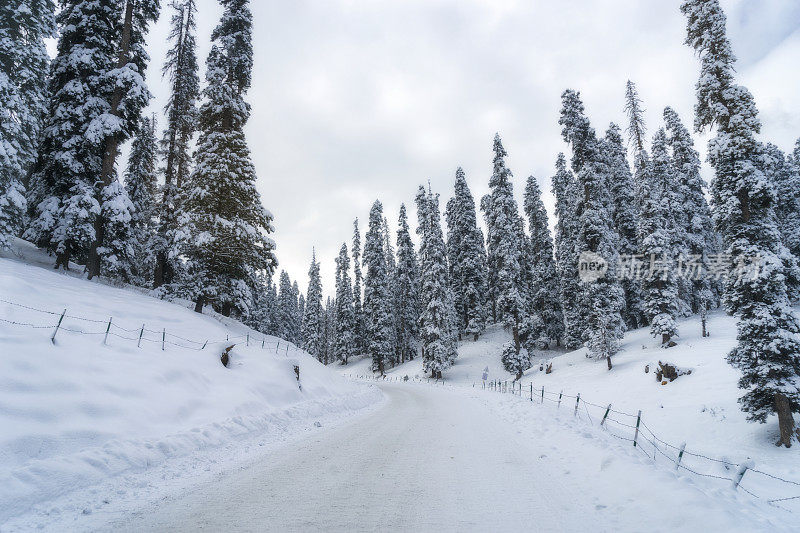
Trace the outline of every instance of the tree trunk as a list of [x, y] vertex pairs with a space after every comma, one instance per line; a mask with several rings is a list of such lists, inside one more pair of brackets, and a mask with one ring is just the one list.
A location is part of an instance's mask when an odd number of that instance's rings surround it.
[[478, 340], [479, 336], [479, 334], [478, 333], [474, 333], [474, 337], [473, 340], [476, 341]]
[[[102, 188], [110, 184], [114, 175], [115, 164], [121, 138], [120, 134], [113, 134], [106, 141], [105, 151], [102, 163], [101, 174], [98, 186]], [[116, 68], [122, 68], [128, 60], [130, 49], [133, 20], [133, 11], [135, 0], [127, 0], [125, 10], [124, 22]], [[90, 247], [87, 265], [88, 269], [88, 279], [100, 274], [100, 258], [97, 249], [103, 245], [105, 221], [103, 215], [98, 215], [95, 220], [95, 238]], [[119, 107], [123, 96], [121, 88], [116, 87], [113, 94], [110, 113], [118, 118], [120, 115]]]
[[60, 253], [56, 254], [56, 260], [54, 268], [56, 271], [59, 267], [63, 267], [64, 271], [69, 271], [69, 267], [70, 253], [68, 249], [67, 251]]
[[157, 288], [164, 284], [164, 273], [166, 262], [166, 256], [163, 252], [159, 252], [156, 257], [156, 265], [154, 270], [153, 281], [153, 287]]
[[611, 356], [608, 356], [606, 357], [608, 369], [610, 371], [612, 368]]
[[662, 335], [662, 346], [667, 346], [670, 340], [670, 335], [665, 333], [663, 334]]
[[792, 441], [796, 436], [800, 441], [800, 436], [795, 429], [795, 424], [791, 409], [791, 405], [788, 398], [780, 392], [775, 395], [775, 409], [778, 415], [780, 434], [780, 440], [775, 444], [778, 446], [784, 445], [788, 449], [792, 446]]
[[196, 299], [194, 311], [197, 313], [201, 313], [202, 314], [203, 307], [205, 302], [205, 298], [201, 296], [200, 296]]
[[516, 353], [519, 354], [521, 346], [520, 340], [519, 331], [518, 327], [514, 326], [512, 329], [515, 348]]
[[226, 317], [230, 317], [232, 309], [231, 303], [229, 302], [224, 302], [221, 308], [221, 314]]

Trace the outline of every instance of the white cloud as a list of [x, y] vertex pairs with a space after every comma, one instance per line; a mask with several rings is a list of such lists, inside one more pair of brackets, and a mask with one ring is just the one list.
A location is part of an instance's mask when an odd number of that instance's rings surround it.
[[[557, 121], [561, 92], [568, 87], [580, 90], [593, 125], [602, 134], [610, 121], [624, 122], [622, 111], [625, 80], [636, 81], [646, 108], [650, 131], [657, 129], [664, 105], [672, 105], [690, 125], [698, 63], [684, 43], [684, 21], [675, 2], [614, 0], [531, 1], [463, 0], [453, 1], [253, 0], [255, 68], [249, 99], [254, 111], [247, 130], [264, 203], [275, 215], [277, 250], [281, 266], [305, 288], [312, 245], [320, 258], [326, 294], [333, 293], [334, 259], [343, 241], [350, 243], [353, 217], [365, 226], [369, 208], [376, 197], [382, 201], [393, 228], [401, 201], [406, 203], [412, 224], [417, 220], [412, 201], [418, 185], [429, 181], [444, 205], [451, 192], [455, 168], [462, 165], [477, 201], [486, 191], [491, 168], [491, 141], [496, 130], [502, 134], [519, 199], [528, 174], [536, 175], [551, 207], [549, 179], [557, 153], [564, 150]], [[796, 0], [723, 0], [735, 52], [740, 56], [740, 79], [750, 87], [761, 109], [765, 136], [787, 150], [800, 132], [800, 97], [796, 65], [800, 63], [800, 38], [797, 31], [800, 7]], [[168, 18], [165, 13], [149, 40], [152, 59], [149, 77], [157, 110], [166, 102], [167, 86], [160, 77]], [[199, 37], [201, 62], [205, 59], [210, 34], [221, 12], [215, 0], [200, 0]]]

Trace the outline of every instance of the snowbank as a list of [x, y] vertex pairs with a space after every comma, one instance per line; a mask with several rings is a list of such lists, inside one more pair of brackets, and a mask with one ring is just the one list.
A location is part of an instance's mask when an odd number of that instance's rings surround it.
[[[775, 447], [779, 434], [776, 416], [771, 416], [766, 424], [748, 422], [737, 401], [742, 392], [736, 385], [741, 374], [727, 363], [726, 356], [736, 343], [736, 320], [719, 311], [710, 317], [708, 327], [711, 337], [702, 338], [699, 317], [692, 317], [679, 321], [680, 336], [675, 347], [662, 349], [646, 327], [626, 333], [620, 352], [614, 358], [614, 369], [608, 372], [606, 362], [587, 359], [585, 348], [567, 353], [560, 349], [535, 353], [533, 368], [527, 371], [522, 380], [522, 396], [529, 400], [533, 388], [534, 403], [540, 404], [542, 386], [545, 393], [545, 416], [554, 416], [559, 409], [558, 394], [564, 393], [560, 410], [572, 412], [577, 394], [583, 399], [579, 413], [587, 425], [598, 425], [609, 403], [614, 410], [633, 416], [610, 413], [611, 417], [628, 426], [613, 426], [611, 430], [628, 438], [633, 437], [637, 414], [641, 409], [645, 437], [653, 440], [649, 430], [668, 444], [658, 443], [658, 450], [649, 441], [644, 441], [645, 451], [665, 466], [677, 457], [680, 445], [685, 442], [687, 454], [682, 458], [682, 464], [703, 474], [725, 478], [735, 477], [740, 464], [752, 459], [757, 469], [794, 482], [800, 482], [800, 442], [788, 449]], [[482, 373], [488, 366], [488, 381], [497, 380], [512, 382], [514, 376], [503, 370], [500, 358], [502, 346], [511, 336], [501, 328], [493, 325], [475, 342], [468, 340], [461, 342], [455, 365], [444, 373], [445, 382], [456, 386], [482, 388]], [[741, 486], [768, 500], [800, 496], [800, 486], [756, 474], [746, 473]], [[693, 372], [664, 385], [655, 379], [659, 360]], [[414, 360], [389, 371], [390, 379], [416, 376], [425, 379], [420, 360]], [[346, 375], [372, 375], [369, 360], [361, 359], [340, 370]], [[800, 499], [796, 498], [778, 503], [800, 513]], [[538, 370], [551, 362], [554, 366], [551, 374]], [[730, 484], [716, 478], [707, 478], [729, 489]], [[701, 454], [710, 460], [688, 454]]]
[[[0, 375], [0, 524], [32, 506], [119, 474], [147, 470], [166, 461], [250, 436], [278, 434], [296, 425], [309, 425], [322, 415], [359, 410], [378, 401], [380, 392], [345, 380], [283, 340], [259, 334], [230, 319], [197, 314], [189, 309], [127, 289], [112, 287], [29, 265], [43, 260], [39, 251], [21, 242], [17, 257], [0, 257]], [[219, 362], [223, 347], [234, 344], [228, 369]], [[50, 338], [63, 310], [67, 311], [54, 341]], [[104, 340], [110, 316], [113, 322], [105, 345]], [[301, 391], [294, 369], [299, 366]]]

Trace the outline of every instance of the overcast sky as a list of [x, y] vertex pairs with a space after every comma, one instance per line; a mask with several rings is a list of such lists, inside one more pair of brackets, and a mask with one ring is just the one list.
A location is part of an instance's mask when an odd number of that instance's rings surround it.
[[[558, 124], [561, 91], [568, 87], [579, 90], [593, 125], [601, 135], [612, 120], [624, 125], [623, 100], [626, 79], [635, 81], [645, 105], [649, 135], [659, 127], [663, 106], [673, 106], [690, 129], [698, 61], [683, 43], [685, 22], [675, 0], [451, 0], [253, 0], [255, 68], [249, 97], [253, 112], [247, 130], [263, 203], [273, 214], [279, 264], [304, 290], [313, 246], [321, 263], [325, 295], [333, 295], [334, 258], [344, 240], [351, 246], [352, 220], [359, 216], [363, 234], [372, 201], [381, 199], [394, 232], [400, 203], [405, 201], [413, 227], [417, 226], [413, 199], [418, 185], [429, 180], [443, 207], [452, 192], [455, 169], [462, 165], [476, 201], [488, 190], [494, 133], [502, 134], [519, 201], [527, 175], [537, 176], [552, 217], [550, 179], [558, 151], [565, 151]], [[800, 3], [796, 0], [722, 0], [738, 65], [739, 80], [754, 93], [764, 127], [762, 136], [789, 151], [800, 134]], [[170, 10], [166, 7], [148, 39], [151, 62], [147, 80], [154, 95], [153, 110], [161, 110], [168, 96], [168, 84], [159, 76], [165, 53]], [[215, 0], [199, 0], [198, 39], [202, 78], [210, 34], [222, 11]], [[706, 138], [697, 137], [699, 151], [704, 154]]]

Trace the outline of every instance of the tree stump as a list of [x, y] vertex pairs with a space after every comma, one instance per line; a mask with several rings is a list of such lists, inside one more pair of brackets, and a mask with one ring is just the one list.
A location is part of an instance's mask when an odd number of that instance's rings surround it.
[[231, 350], [236, 346], [232, 345], [226, 348], [225, 348], [221, 355], [221, 363], [227, 368], [229, 364], [230, 359], [229, 354]]

